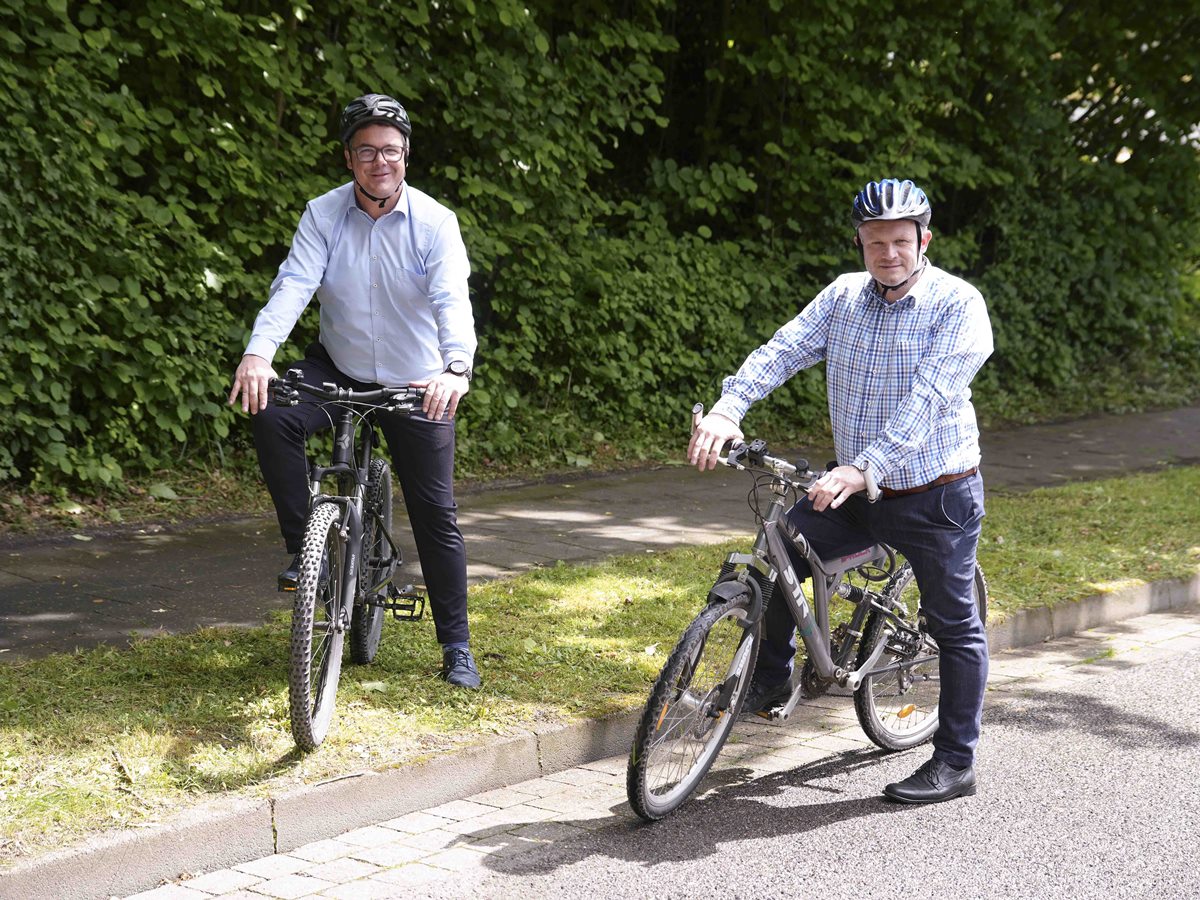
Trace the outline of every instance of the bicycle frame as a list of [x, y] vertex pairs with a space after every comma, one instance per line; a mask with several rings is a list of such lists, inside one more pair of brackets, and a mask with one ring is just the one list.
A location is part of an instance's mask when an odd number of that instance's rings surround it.
[[[885, 648], [884, 642], [879, 643], [870, 657], [858, 669], [848, 669], [844, 665], [849, 652], [861, 634], [866, 617], [873, 607], [891, 616], [892, 612], [878, 602], [874, 593], [842, 583], [846, 572], [866, 566], [883, 564], [891, 557], [888, 550], [877, 543], [858, 553], [830, 560], [818, 557], [802, 534], [789, 534], [783, 526], [788, 477], [778, 466], [768, 466], [774, 478], [770, 486], [773, 495], [750, 553], [731, 553], [726, 560], [725, 571], [755, 569], [767, 583], [772, 596], [780, 589], [815, 670], [820, 677], [853, 691], [858, 689], [864, 677], [871, 672]], [[831, 632], [829, 622], [829, 604], [835, 593], [856, 604], [842, 645], [831, 653]], [[805, 559], [811, 569], [813, 598], [810, 604], [787, 551], [785, 540]], [[798, 680], [790, 698], [775, 718], [786, 721], [801, 698], [802, 686]], [[746, 467], [725, 458], [724, 463], [735, 468]]]

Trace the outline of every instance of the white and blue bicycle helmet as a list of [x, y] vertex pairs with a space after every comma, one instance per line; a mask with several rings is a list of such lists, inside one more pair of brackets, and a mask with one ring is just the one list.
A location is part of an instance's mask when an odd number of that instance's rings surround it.
[[910, 180], [901, 180], [892, 178], [869, 183], [856, 195], [853, 202], [852, 219], [855, 229], [867, 221], [880, 220], [913, 220], [923, 228], [928, 226], [931, 218], [931, 208], [926, 194]]

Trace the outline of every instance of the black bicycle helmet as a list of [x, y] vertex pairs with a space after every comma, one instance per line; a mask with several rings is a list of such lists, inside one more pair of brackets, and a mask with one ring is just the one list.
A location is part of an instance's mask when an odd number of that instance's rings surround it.
[[910, 180], [885, 179], [869, 183], [853, 198], [852, 221], [856, 231], [865, 221], [882, 220], [913, 220], [923, 227], [928, 227], [931, 217], [931, 207], [925, 193]]
[[411, 125], [408, 115], [402, 105], [390, 96], [372, 93], [361, 96], [351, 101], [345, 108], [341, 116], [341, 137], [343, 144], [348, 144], [354, 133], [362, 127], [372, 124], [381, 124], [390, 125], [397, 128], [408, 138], [411, 134]]

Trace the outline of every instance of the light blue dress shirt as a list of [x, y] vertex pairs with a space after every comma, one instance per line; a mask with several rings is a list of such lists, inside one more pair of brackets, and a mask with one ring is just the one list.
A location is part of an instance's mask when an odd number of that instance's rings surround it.
[[458, 360], [471, 365], [477, 344], [468, 293], [469, 262], [454, 212], [406, 183], [395, 208], [375, 221], [354, 202], [353, 183], [347, 183], [307, 203], [289, 252], [270, 288], [269, 300], [256, 319], [246, 352], [272, 361], [279, 344], [283, 343], [315, 293], [320, 304], [320, 340], [339, 370], [358, 381], [394, 386], [430, 379]]
[[843, 275], [825, 289], [794, 319], [779, 329], [771, 340], [750, 355], [736, 374], [723, 380], [723, 395], [712, 410], [739, 423], [749, 407], [796, 373], [825, 359], [828, 401], [838, 463], [872, 468], [877, 484], [898, 490], [927, 484], [942, 475], [967, 471], [980, 463], [979, 431], [968, 385], [993, 349], [991, 325], [983, 298], [972, 285], [929, 264], [918, 282], [901, 300], [885, 303], [868, 272]]

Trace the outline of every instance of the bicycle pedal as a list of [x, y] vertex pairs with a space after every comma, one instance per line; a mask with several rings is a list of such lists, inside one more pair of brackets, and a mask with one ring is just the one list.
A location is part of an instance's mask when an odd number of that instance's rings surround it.
[[415, 591], [411, 583], [402, 589], [398, 589], [393, 585], [389, 585], [387, 595], [380, 603], [384, 608], [391, 611], [393, 616], [396, 620], [415, 621], [422, 619], [427, 598]]

